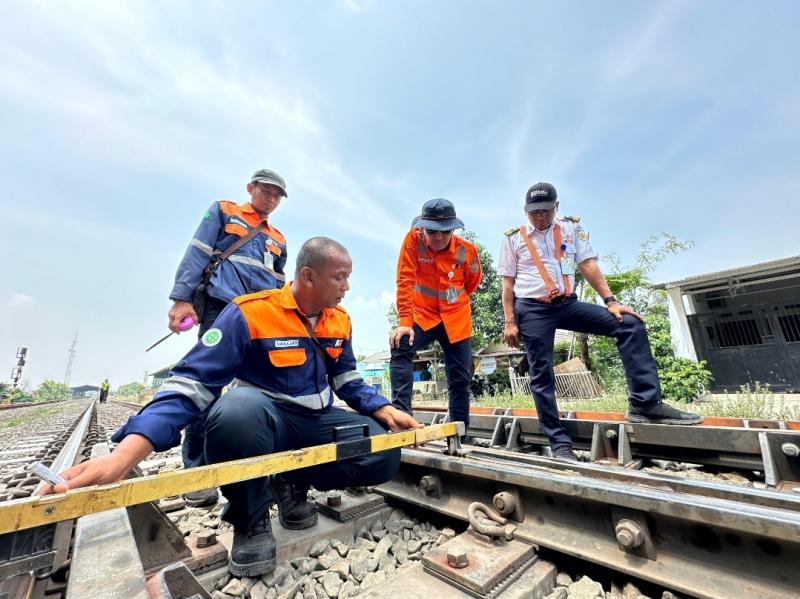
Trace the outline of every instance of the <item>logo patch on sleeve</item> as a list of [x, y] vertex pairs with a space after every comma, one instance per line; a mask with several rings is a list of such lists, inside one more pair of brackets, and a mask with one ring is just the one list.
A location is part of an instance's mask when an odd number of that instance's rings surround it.
[[201, 339], [202, 344], [207, 347], [211, 347], [215, 346], [220, 343], [223, 337], [222, 331], [217, 328], [212, 328], [205, 333]]
[[275, 347], [280, 348], [299, 347], [299, 339], [290, 339], [288, 340], [275, 340]]

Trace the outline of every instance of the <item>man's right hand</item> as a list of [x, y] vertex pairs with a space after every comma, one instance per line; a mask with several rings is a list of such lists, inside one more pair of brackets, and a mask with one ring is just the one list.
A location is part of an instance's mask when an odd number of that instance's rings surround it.
[[106, 455], [92, 459], [67, 469], [60, 473], [61, 477], [68, 481], [64, 484], [48, 485], [44, 486], [37, 494], [44, 495], [52, 493], [61, 493], [71, 489], [94, 485], [100, 485], [112, 483], [122, 480], [130, 468], [113, 454]]
[[511, 347], [516, 348], [520, 346], [519, 328], [515, 321], [506, 322], [504, 329], [504, 339], [506, 343]]
[[186, 316], [191, 316], [195, 324], [199, 323], [199, 319], [193, 307], [191, 302], [175, 300], [168, 313], [169, 321], [169, 329], [175, 333], [180, 333], [179, 324]]
[[60, 472], [60, 476], [66, 480], [66, 484], [46, 485], [36, 494], [43, 495], [66, 492], [67, 490], [94, 485], [110, 484], [122, 480], [129, 471], [153, 451], [154, 447], [146, 437], [138, 434], [131, 434], [126, 436], [118, 446], [109, 454], [94, 458]]
[[391, 333], [389, 339], [390, 347], [395, 348], [399, 347], [402, 336], [409, 335], [409, 345], [413, 345], [414, 339], [414, 332], [413, 327], [401, 326], [397, 326]]

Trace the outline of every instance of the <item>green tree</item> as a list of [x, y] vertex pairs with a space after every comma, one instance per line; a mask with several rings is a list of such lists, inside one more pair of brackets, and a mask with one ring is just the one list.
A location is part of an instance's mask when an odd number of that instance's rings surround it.
[[0, 402], [5, 401], [11, 392], [11, 387], [8, 383], [0, 381]]
[[[668, 257], [693, 247], [693, 242], [681, 240], [671, 235], [664, 234], [660, 236], [652, 236], [643, 242], [635, 266], [626, 270], [621, 267], [618, 257], [613, 255], [608, 258], [612, 266], [606, 277], [612, 292], [621, 302], [633, 308], [643, 316], [648, 330], [648, 337], [661, 381], [662, 391], [665, 398], [683, 401], [690, 401], [705, 391], [712, 380], [704, 361], [698, 362], [676, 356], [671, 342], [666, 293], [662, 290], [653, 289], [649, 276], [658, 264]], [[625, 375], [614, 340], [604, 337], [595, 337], [588, 346], [592, 368], [600, 377], [607, 391], [621, 391], [626, 388]], [[598, 296], [588, 285], [583, 285], [583, 298], [592, 301]]]
[[482, 269], [482, 281], [470, 298], [472, 313], [472, 349], [475, 351], [501, 339], [503, 334], [503, 324], [504, 324], [501, 295], [502, 289], [502, 279], [498, 274], [494, 266], [492, 255], [484, 246], [477, 241], [477, 237], [474, 232], [466, 231], [464, 237], [477, 247]]
[[142, 383], [136, 382], [132, 382], [120, 386], [116, 391], [115, 395], [126, 397], [136, 396], [146, 388]]
[[40, 402], [59, 401], [68, 400], [71, 396], [71, 392], [69, 386], [63, 383], [47, 379], [36, 389], [36, 401]]

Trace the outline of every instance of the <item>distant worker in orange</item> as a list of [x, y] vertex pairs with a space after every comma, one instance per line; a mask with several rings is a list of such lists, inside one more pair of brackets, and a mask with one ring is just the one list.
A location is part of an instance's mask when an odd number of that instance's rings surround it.
[[391, 333], [389, 338], [391, 350], [390, 373], [393, 406], [407, 413], [412, 414], [413, 360], [417, 352], [437, 340], [443, 349], [448, 388], [450, 417], [452, 421], [462, 421], [469, 426], [469, 391], [472, 335], [470, 296], [477, 288], [482, 278], [482, 269], [476, 246], [453, 233], [455, 229], [464, 228], [463, 222], [457, 218], [453, 203], [444, 199], [434, 199], [424, 203], [421, 215], [414, 219], [411, 230], [405, 237], [398, 261], [396, 302], [399, 324]]

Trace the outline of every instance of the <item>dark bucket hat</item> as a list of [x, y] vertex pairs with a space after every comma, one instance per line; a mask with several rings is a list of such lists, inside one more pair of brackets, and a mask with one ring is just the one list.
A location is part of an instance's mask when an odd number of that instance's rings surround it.
[[423, 206], [421, 214], [414, 219], [411, 226], [426, 229], [445, 231], [449, 231], [465, 227], [460, 219], [456, 217], [456, 213], [453, 203], [445, 199], [438, 198], [427, 201]]

